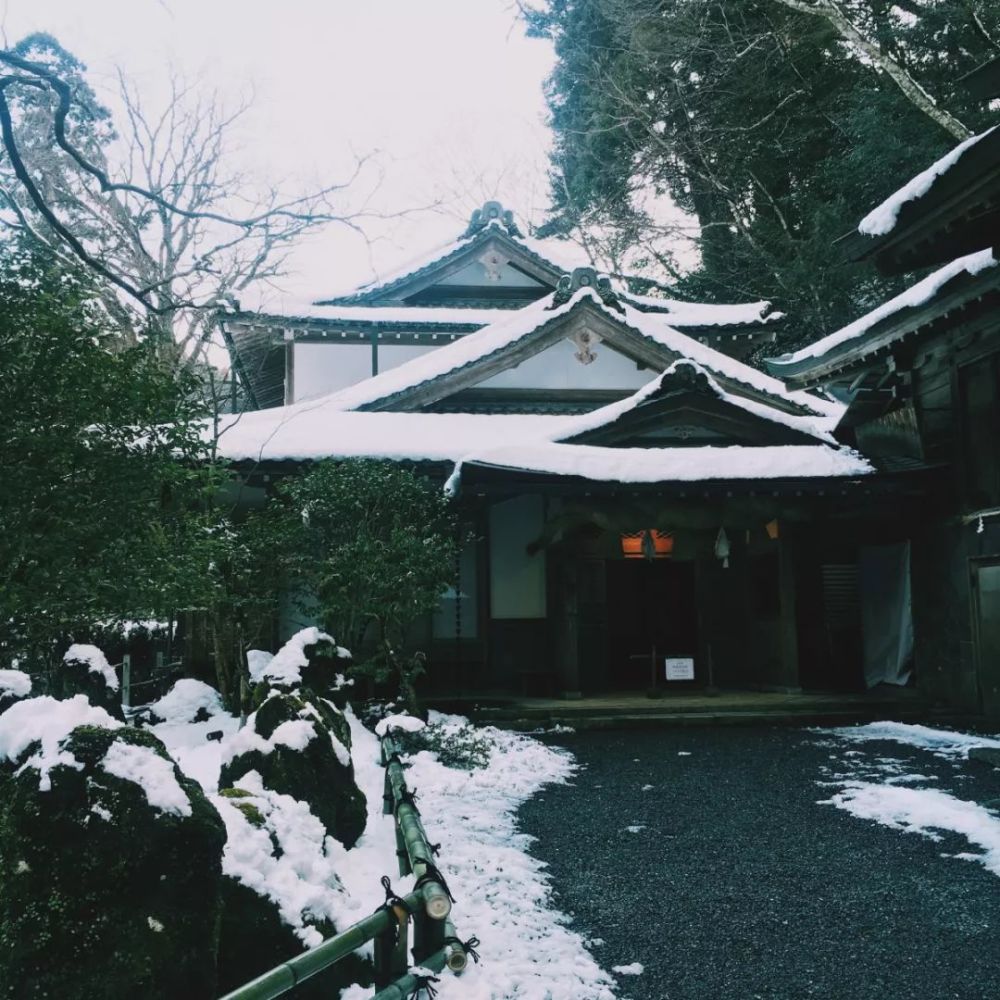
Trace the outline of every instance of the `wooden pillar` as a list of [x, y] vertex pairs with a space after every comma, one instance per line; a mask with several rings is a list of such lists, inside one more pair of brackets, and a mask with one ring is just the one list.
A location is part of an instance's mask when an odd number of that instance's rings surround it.
[[581, 698], [579, 652], [579, 563], [576, 554], [562, 553], [558, 558], [553, 560], [557, 583], [554, 596], [555, 652], [559, 687], [562, 697], [572, 699]]

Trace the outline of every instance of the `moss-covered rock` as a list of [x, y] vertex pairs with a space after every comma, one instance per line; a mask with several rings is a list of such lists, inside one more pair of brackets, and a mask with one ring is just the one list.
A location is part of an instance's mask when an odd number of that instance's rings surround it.
[[[305, 946], [290, 927], [281, 920], [277, 906], [270, 900], [258, 894], [234, 878], [223, 877], [223, 909], [218, 957], [218, 993], [222, 994], [231, 991], [302, 952]], [[298, 1000], [335, 1000], [343, 989], [352, 984], [371, 986], [373, 979], [371, 963], [353, 953], [325, 972], [306, 981], [288, 994]], [[336, 932], [332, 924], [321, 925], [324, 938]]]
[[344, 709], [353, 680], [345, 678], [352, 662], [350, 652], [337, 645], [332, 637], [313, 626], [300, 631], [290, 638], [273, 658], [260, 660], [252, 670], [251, 677], [255, 684], [255, 700], [259, 705], [273, 689], [288, 691], [307, 690], [316, 696], [331, 699], [340, 709]]
[[88, 725], [76, 728], [58, 744], [58, 758], [43, 772], [30, 762], [45, 754], [44, 744], [33, 743], [0, 771], [0, 999], [119, 1000], [125, 997], [164, 1000], [216, 997], [216, 953], [220, 921], [221, 857], [226, 834], [220, 817], [197, 784], [182, 775], [154, 735], [129, 728], [102, 728]]
[[224, 746], [219, 786], [223, 788], [232, 786], [250, 772], [258, 772], [266, 788], [305, 803], [333, 837], [350, 849], [365, 830], [367, 800], [356, 784], [349, 748], [350, 737], [346, 721], [337, 709], [318, 700], [318, 705], [307, 701], [297, 695], [274, 692], [249, 719], [247, 725]]
[[62, 701], [78, 694], [84, 694], [91, 704], [103, 708], [117, 719], [124, 721], [118, 678], [101, 651], [92, 645], [76, 644], [70, 647], [54, 671], [51, 686], [51, 694]]

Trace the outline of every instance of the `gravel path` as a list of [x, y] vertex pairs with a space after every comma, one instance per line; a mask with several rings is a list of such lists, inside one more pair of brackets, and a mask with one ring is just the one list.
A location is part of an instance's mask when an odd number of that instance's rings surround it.
[[995, 806], [1000, 798], [1000, 772], [969, 763], [953, 764], [916, 749], [881, 742], [854, 746], [803, 730], [763, 728], [684, 729], [649, 732], [587, 733], [552, 740], [571, 749], [582, 766], [573, 786], [553, 787], [521, 807], [521, 828], [539, 838], [532, 852], [550, 865], [557, 905], [571, 917], [603, 968], [640, 962], [645, 971], [637, 976], [619, 975], [619, 997], [635, 1000], [798, 1000], [812, 996], [832, 1000], [996, 1000], [1000, 995], [1000, 879], [976, 863], [941, 856], [970, 849], [964, 839], [950, 834], [938, 842], [862, 820], [819, 802], [835, 790], [816, 784], [840, 770], [848, 750], [855, 760], [890, 757], [937, 779], [933, 787]]

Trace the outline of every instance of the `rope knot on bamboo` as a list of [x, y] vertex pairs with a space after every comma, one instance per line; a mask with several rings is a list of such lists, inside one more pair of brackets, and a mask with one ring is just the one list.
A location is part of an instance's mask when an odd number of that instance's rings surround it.
[[451, 945], [462, 950], [473, 959], [477, 965], [480, 961], [480, 956], [477, 949], [481, 942], [475, 935], [471, 936], [464, 942], [456, 936], [452, 935], [444, 938], [443, 945]]
[[413, 991], [410, 995], [409, 1000], [419, 1000], [420, 994], [425, 991], [428, 997], [432, 999], [436, 997], [438, 992], [434, 985], [440, 981], [439, 977], [429, 974], [415, 974], [416, 984]]
[[430, 861], [421, 857], [414, 857], [412, 860], [413, 865], [422, 864], [425, 868], [425, 872], [417, 880], [414, 886], [414, 891], [421, 889], [425, 884], [437, 882], [453, 904], [456, 901], [451, 891], [445, 878], [439, 869]]

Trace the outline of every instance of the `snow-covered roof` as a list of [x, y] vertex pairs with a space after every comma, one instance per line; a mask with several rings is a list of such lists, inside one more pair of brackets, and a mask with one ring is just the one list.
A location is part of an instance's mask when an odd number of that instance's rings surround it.
[[985, 249], [959, 258], [940, 268], [898, 295], [842, 328], [793, 353], [782, 356], [772, 362], [773, 369], [778, 370], [823, 356], [834, 348], [860, 338], [879, 322], [905, 309], [922, 305], [932, 299], [946, 283], [963, 274], [974, 276], [998, 263], [991, 250]]
[[831, 432], [839, 420], [843, 408], [839, 406], [823, 416], [802, 416], [791, 414], [737, 394], [727, 392], [705, 368], [690, 359], [680, 359], [668, 367], [665, 371], [629, 397], [606, 405], [590, 412], [567, 418], [565, 424], [551, 440], [565, 441], [609, 425], [636, 409], [658, 393], [671, 376], [687, 369], [704, 376], [708, 386], [714, 395], [754, 416], [780, 424], [829, 444], [837, 444]]
[[924, 197], [934, 185], [936, 180], [955, 166], [967, 151], [993, 132], [998, 126], [964, 140], [925, 170], [915, 176], [864, 217], [858, 227], [858, 231], [864, 236], [877, 237], [888, 235], [896, 226], [900, 212], [906, 204]]
[[525, 254], [557, 275], [580, 266], [590, 266], [591, 262], [581, 250], [567, 241], [539, 240], [511, 232], [500, 219], [493, 219], [476, 232], [465, 234], [432, 248], [365, 283], [337, 295], [319, 301], [320, 303], [347, 304], [373, 297], [376, 293], [384, 293], [429, 270], [445, 263], [470, 248], [486, 242], [491, 238], [507, 241], [521, 248]]
[[497, 322], [380, 374], [334, 393], [315, 402], [332, 410], [359, 409], [442, 377], [511, 347], [540, 327], [568, 313], [584, 301], [603, 311], [608, 318], [633, 330], [669, 351], [695, 361], [715, 374], [818, 414], [832, 413], [838, 406], [807, 393], [789, 391], [782, 382], [678, 331], [664, 322], [662, 314], [646, 313], [625, 304], [620, 312], [605, 305], [593, 288], [580, 288], [562, 305], [555, 306], [553, 294], [510, 313]]
[[268, 313], [268, 317], [279, 316], [290, 319], [302, 319], [328, 321], [342, 323], [358, 323], [414, 326], [484, 326], [510, 315], [512, 310], [503, 308], [463, 308], [459, 307], [339, 305], [295, 301], [282, 304], [279, 313]]
[[627, 302], [645, 311], [650, 310], [661, 313], [669, 324], [676, 327], [742, 326], [767, 324], [782, 318], [784, 314], [777, 311], [771, 312], [771, 303], [767, 300], [734, 304], [694, 303], [668, 298], [638, 295], [619, 290], [620, 296]]
[[459, 483], [462, 466], [478, 465], [560, 476], [578, 477], [594, 481], [639, 484], [667, 482], [694, 482], [761, 479], [782, 479], [852, 477], [870, 474], [875, 470], [865, 458], [850, 449], [811, 445], [652, 448], [620, 448], [567, 444], [554, 441], [509, 445], [477, 451], [466, 456], [449, 481], [449, 487], [454, 490]]
[[330, 406], [329, 397], [311, 402], [245, 413], [225, 420], [219, 442], [219, 456], [230, 461], [304, 461], [328, 458], [351, 458], [368, 457], [394, 460], [455, 462], [472, 449], [536, 437], [544, 438], [563, 426], [567, 417], [530, 415], [343, 411]]

